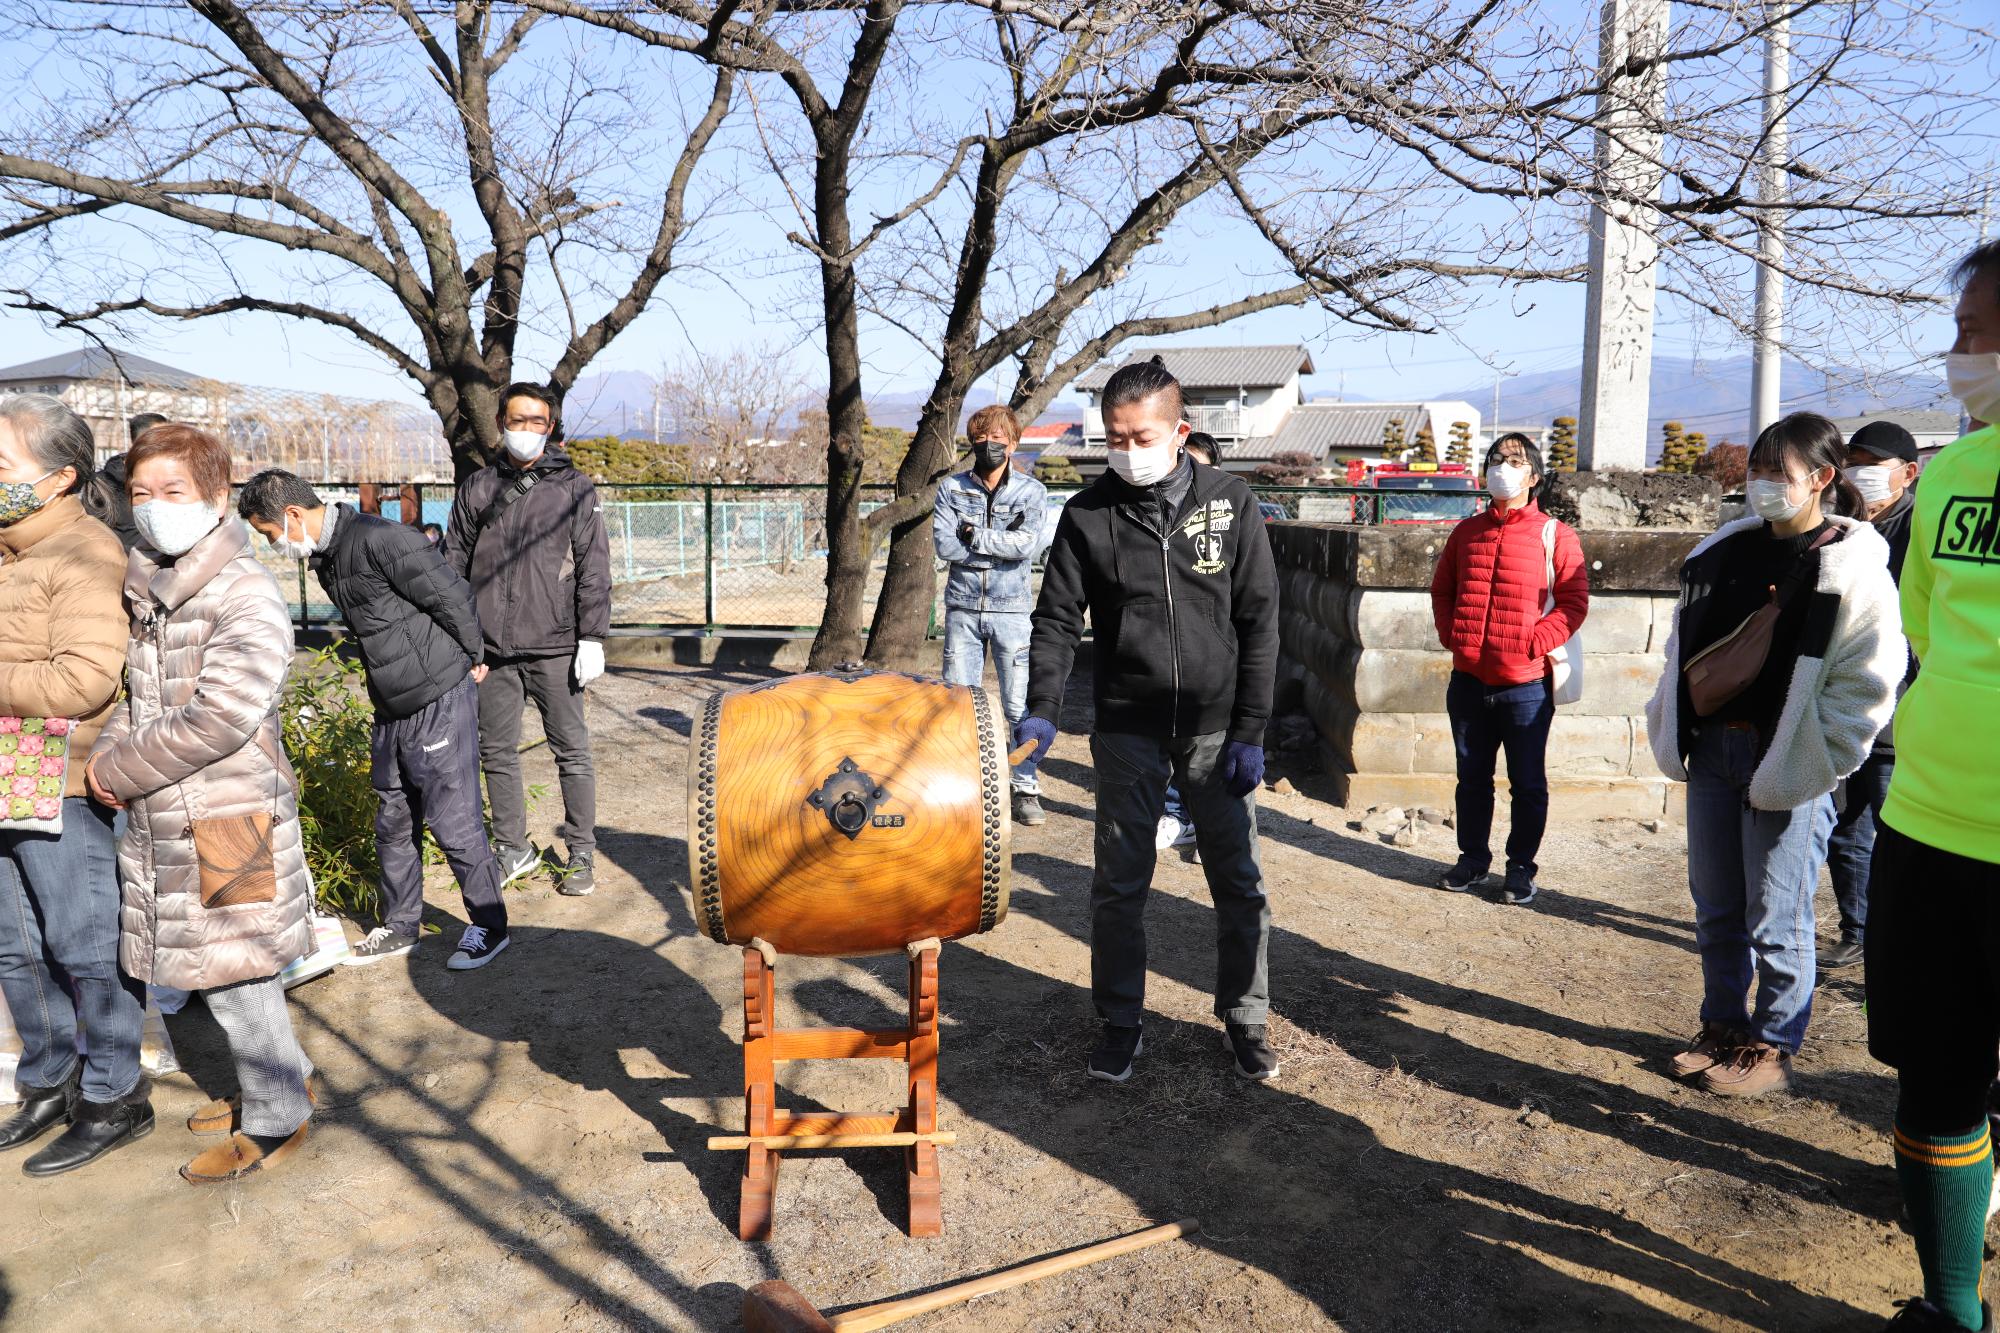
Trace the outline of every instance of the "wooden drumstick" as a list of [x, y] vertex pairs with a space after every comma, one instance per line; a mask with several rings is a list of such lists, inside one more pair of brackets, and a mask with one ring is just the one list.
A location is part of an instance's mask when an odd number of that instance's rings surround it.
[[1038, 742], [1030, 740], [1019, 746], [1008, 755], [1008, 762], [1010, 767], [1018, 765], [1026, 760], [1035, 749]]
[[1194, 1219], [1184, 1219], [935, 1290], [918, 1296], [879, 1303], [828, 1317], [812, 1307], [797, 1291], [781, 1280], [766, 1281], [746, 1292], [742, 1315], [746, 1333], [866, 1333], [932, 1311], [1048, 1276], [1062, 1273], [1200, 1230]]

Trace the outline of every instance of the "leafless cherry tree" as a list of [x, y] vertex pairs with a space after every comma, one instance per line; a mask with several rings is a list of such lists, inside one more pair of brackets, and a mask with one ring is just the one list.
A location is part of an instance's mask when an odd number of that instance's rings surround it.
[[721, 352], [697, 350], [664, 367], [654, 382], [654, 394], [667, 437], [688, 447], [694, 480], [727, 483], [800, 483], [817, 479], [819, 458], [807, 459], [800, 438], [799, 417], [810, 401], [805, 382], [783, 349], [737, 347]]
[[338, 0], [302, 5], [292, 0], [126, 0], [116, 5], [23, 0], [0, 21], [13, 63], [59, 62], [61, 95], [36, 98], [24, 79], [0, 116], [0, 255], [10, 302], [67, 327], [114, 330], [124, 318], [195, 320], [254, 312], [312, 321], [342, 331], [415, 381], [442, 422], [460, 476], [481, 464], [497, 442], [496, 392], [509, 381], [524, 333], [553, 350], [546, 375], [559, 394], [654, 299], [705, 206], [691, 183], [730, 111], [736, 73], [716, 65], [681, 103], [668, 86], [632, 76], [620, 52], [501, 0]]
[[[1966, 204], [1968, 120], [1991, 101], [1922, 55], [1885, 61], [1884, 50], [1946, 53], [1967, 43], [1942, 0], [1690, 0], [1664, 49], [1601, 68], [1595, 33], [1531, 0], [1425, 0], [1405, 5], [1207, 0], [1062, 8], [1025, 0], [771, 0], [763, 4], [526, 2], [742, 75], [790, 242], [815, 271], [828, 361], [830, 570], [816, 664], [859, 656], [867, 566], [883, 535], [890, 538], [889, 568], [866, 643], [870, 661], [905, 664], [918, 654], [935, 585], [926, 518], [969, 389], [991, 373], [1011, 371], [1010, 402], [1032, 418], [1078, 375], [1131, 340], [1199, 329], [1272, 307], [1316, 302], [1338, 325], [1383, 330], [1444, 330], [1490, 280], [1582, 280], [1590, 206], [1611, 202], [1650, 230], [1665, 251], [1664, 287], [1732, 325], [1748, 324], [1748, 267], [1758, 227], [1781, 208], [1791, 237], [1787, 276], [1822, 302], [1821, 330], [1932, 297], [1920, 279]], [[891, 505], [860, 516], [865, 315], [938, 350], [937, 371]], [[1792, 190], [1782, 203], [1756, 197], [1761, 39], [1780, 14], [1793, 30]], [[1628, 136], [1652, 167], [1607, 181], [1597, 168], [1599, 129]], [[1190, 280], [1180, 266], [1193, 246], [1235, 259], [1233, 277]]]

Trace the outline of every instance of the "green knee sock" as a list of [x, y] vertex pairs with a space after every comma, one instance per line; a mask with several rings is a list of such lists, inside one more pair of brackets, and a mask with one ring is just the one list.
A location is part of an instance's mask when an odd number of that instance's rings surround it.
[[1968, 1329], [1980, 1330], [1983, 1323], [1981, 1287], [1985, 1225], [1994, 1178], [1992, 1147], [1984, 1120], [1975, 1129], [1953, 1136], [1920, 1136], [1895, 1128], [1896, 1166], [1925, 1282], [1925, 1298]]

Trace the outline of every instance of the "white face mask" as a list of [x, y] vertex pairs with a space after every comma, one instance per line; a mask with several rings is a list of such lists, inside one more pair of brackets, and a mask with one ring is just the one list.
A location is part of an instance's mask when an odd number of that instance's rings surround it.
[[291, 537], [289, 519], [285, 519], [283, 528], [280, 538], [272, 544], [274, 551], [284, 559], [305, 560], [314, 553], [316, 546], [314, 538], [301, 519], [302, 538], [295, 540]]
[[1961, 403], [1972, 418], [1990, 424], [2000, 421], [2000, 353], [1953, 353], [1946, 356], [1946, 377], [1950, 392]]
[[222, 513], [204, 501], [175, 502], [164, 500], [151, 500], [133, 507], [134, 525], [150, 547], [166, 557], [177, 557], [187, 552], [220, 523]]
[[1514, 463], [1496, 463], [1486, 470], [1486, 485], [1491, 495], [1502, 501], [1511, 500], [1519, 496], [1528, 488], [1530, 471], [1526, 465]]
[[1123, 450], [1113, 449], [1106, 451], [1110, 467], [1120, 478], [1137, 487], [1150, 487], [1171, 473], [1178, 461], [1180, 451], [1178, 441], [1172, 441], [1152, 447]]
[[508, 454], [517, 461], [524, 463], [537, 457], [547, 447], [548, 437], [545, 433], [529, 430], [507, 430], [502, 432], [502, 443]]
[[1749, 481], [1746, 486], [1746, 498], [1749, 508], [1759, 517], [1770, 522], [1784, 522], [1796, 517], [1805, 507], [1804, 502], [1794, 502], [1791, 498], [1792, 484], [1787, 482], [1758, 479]]
[[1856, 489], [1864, 501], [1872, 505], [1891, 500], [1896, 493], [1895, 476], [1899, 469], [1899, 464], [1886, 462], [1881, 464], [1855, 466], [1844, 469], [1844, 476]]

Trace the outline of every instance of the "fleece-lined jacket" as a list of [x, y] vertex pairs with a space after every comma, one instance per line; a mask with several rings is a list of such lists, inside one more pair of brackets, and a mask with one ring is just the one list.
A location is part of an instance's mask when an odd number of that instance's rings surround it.
[[[1747, 799], [1754, 809], [1792, 810], [1831, 793], [1841, 780], [1858, 769], [1892, 714], [1907, 659], [1895, 587], [1888, 570], [1888, 544], [1866, 523], [1833, 516], [1842, 537], [1817, 551], [1818, 565], [1783, 705], [1752, 777]], [[1646, 709], [1651, 746], [1658, 766], [1671, 779], [1686, 781], [1685, 759], [1701, 726], [1722, 724], [1693, 717], [1683, 679], [1682, 642], [1699, 639], [1715, 569], [1714, 553], [1724, 542], [1763, 523], [1751, 516], [1728, 524], [1696, 546], [1682, 566], [1680, 598], [1666, 650], [1666, 668]]]

